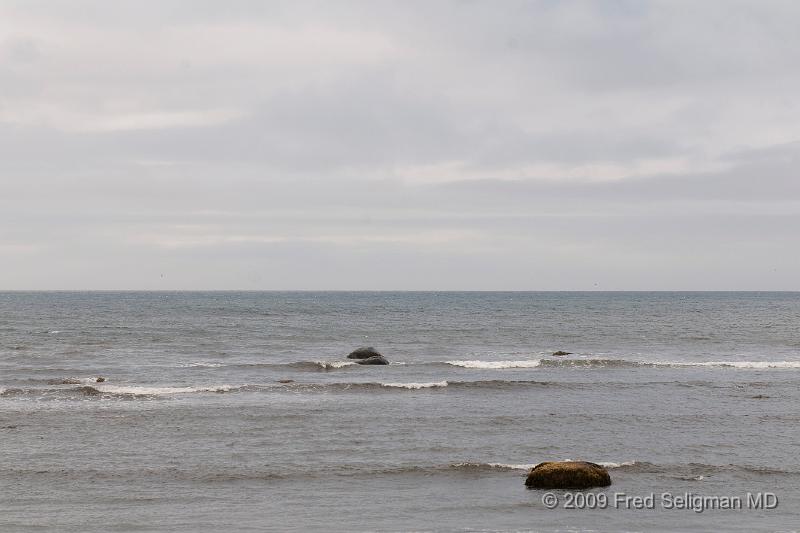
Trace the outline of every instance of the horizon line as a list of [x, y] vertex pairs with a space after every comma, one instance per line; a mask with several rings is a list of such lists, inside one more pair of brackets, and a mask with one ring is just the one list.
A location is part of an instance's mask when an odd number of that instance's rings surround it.
[[0, 288], [0, 293], [67, 293], [71, 292], [94, 293], [133, 293], [137, 292], [160, 293], [189, 293], [193, 292], [222, 293], [249, 292], [254, 293], [284, 293], [288, 292], [299, 293], [800, 293], [800, 289], [438, 289], [4, 289]]

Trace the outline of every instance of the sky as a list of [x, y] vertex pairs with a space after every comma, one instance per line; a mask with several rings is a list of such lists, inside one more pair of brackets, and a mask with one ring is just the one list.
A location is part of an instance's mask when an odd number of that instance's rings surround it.
[[800, 3], [792, 1], [409, 1], [329, 2], [0, 0], [0, 289], [151, 290], [195, 289], [314, 290], [800, 290]]

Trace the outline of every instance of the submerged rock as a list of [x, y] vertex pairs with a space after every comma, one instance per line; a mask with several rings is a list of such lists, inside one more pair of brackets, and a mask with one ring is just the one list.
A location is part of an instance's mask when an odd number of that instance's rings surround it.
[[572, 353], [573, 352], [569, 352], [558, 350], [560, 351], [553, 352], [552, 355], [555, 356], [562, 356], [571, 355]]
[[531, 469], [524, 484], [529, 488], [554, 489], [585, 489], [595, 487], [603, 487], [611, 485], [611, 479], [607, 470], [603, 467], [594, 463], [579, 461], [566, 461], [562, 462], [543, 462]]
[[379, 355], [374, 356], [364, 359], [360, 359], [356, 361], [357, 364], [366, 365], [388, 365], [389, 363], [383, 356]]
[[105, 382], [107, 380], [104, 377], [100, 376], [96, 378], [96, 382], [99, 383]]
[[89, 396], [93, 396], [100, 395], [101, 391], [93, 387], [89, 386], [83, 386], [85, 387], [80, 387], [78, 390], [84, 395]]
[[283, 384], [294, 383], [294, 380], [292, 379], [279, 379], [278, 382]]
[[347, 357], [349, 359], [366, 359], [377, 356], [378, 357], [383, 357], [380, 353], [372, 347], [362, 347], [357, 349], [350, 353]]

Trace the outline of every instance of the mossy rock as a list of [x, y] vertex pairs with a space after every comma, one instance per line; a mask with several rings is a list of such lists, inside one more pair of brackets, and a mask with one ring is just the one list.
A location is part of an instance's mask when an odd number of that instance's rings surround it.
[[562, 462], [543, 462], [531, 469], [524, 484], [529, 488], [546, 489], [586, 489], [596, 487], [605, 487], [611, 485], [611, 479], [607, 470], [598, 464], [580, 461], [566, 461]]

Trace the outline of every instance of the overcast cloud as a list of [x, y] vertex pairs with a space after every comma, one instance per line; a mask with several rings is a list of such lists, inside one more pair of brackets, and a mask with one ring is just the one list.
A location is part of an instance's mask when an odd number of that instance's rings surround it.
[[0, 1], [0, 289], [287, 289], [800, 290], [800, 3], [792, 1], [434, 2]]

